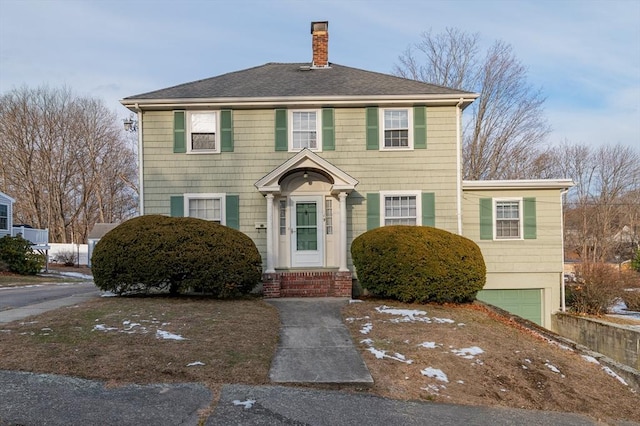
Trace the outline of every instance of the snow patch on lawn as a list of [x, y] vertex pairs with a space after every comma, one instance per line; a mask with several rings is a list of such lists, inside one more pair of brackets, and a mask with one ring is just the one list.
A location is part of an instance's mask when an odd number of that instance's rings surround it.
[[401, 309], [391, 308], [385, 305], [375, 308], [377, 312], [393, 315], [397, 315], [402, 316], [406, 319], [412, 321], [416, 320], [416, 316], [426, 315], [426, 311], [418, 310]]
[[371, 323], [368, 323], [364, 324], [360, 331], [360, 333], [364, 334], [368, 334], [372, 329], [373, 328], [373, 324]]
[[558, 368], [551, 364], [550, 364], [549, 360], [547, 360], [544, 365], [553, 372], [559, 374], [560, 374], [564, 379], [565, 375], [561, 373], [561, 372]]
[[594, 357], [587, 355], [582, 355], [581, 354], [582, 358], [591, 363], [598, 364], [600, 364], [598, 360]]
[[373, 339], [364, 339], [360, 342], [370, 346], [366, 349], [371, 353], [378, 359], [382, 359], [386, 358], [408, 364], [412, 364], [414, 360], [408, 359], [402, 354], [396, 352], [394, 355], [387, 355], [387, 351], [383, 350], [376, 349], [373, 345]]
[[175, 334], [162, 330], [158, 329], [156, 332], [156, 338], [160, 339], [169, 340], [186, 340], [185, 338], [179, 335]]
[[607, 366], [603, 366], [602, 368], [607, 374], [616, 379], [621, 383], [626, 386], [628, 386], [627, 382], [620, 376], [608, 367]]
[[72, 272], [60, 271], [61, 272], [57, 272], [53, 275], [60, 275], [75, 278], [77, 278], [89, 280], [93, 280], [93, 276], [76, 272]]
[[437, 348], [442, 345], [435, 342], [424, 342], [416, 346], [423, 347], [429, 349], [433, 349]]
[[430, 367], [428, 367], [423, 370], [421, 370], [421, 374], [428, 377], [433, 378], [437, 379], [436, 380], [448, 383], [449, 381], [447, 376], [442, 370]]
[[476, 346], [471, 347], [459, 349], [452, 349], [451, 352], [465, 359], [472, 359], [477, 355], [484, 353], [484, 351], [480, 348]]
[[104, 324], [98, 324], [94, 326], [93, 331], [105, 331], [103, 332], [112, 331], [116, 331], [119, 329], [116, 327], [108, 327]]

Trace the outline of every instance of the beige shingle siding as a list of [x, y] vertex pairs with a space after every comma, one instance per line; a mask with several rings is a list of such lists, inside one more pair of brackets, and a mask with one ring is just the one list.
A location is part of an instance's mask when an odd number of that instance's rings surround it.
[[[562, 238], [560, 225], [561, 206], [559, 189], [548, 189], [544, 190], [511, 190], [475, 191], [465, 190], [463, 196], [463, 234], [477, 243], [480, 247], [484, 255], [488, 273], [515, 272], [543, 272], [558, 273], [562, 272]], [[484, 198], [503, 198], [535, 197], [536, 201], [536, 219], [537, 238], [522, 240], [480, 240], [479, 229], [479, 199]]]
[[[560, 288], [562, 276], [562, 239], [560, 223], [561, 212], [560, 189], [521, 190], [465, 190], [463, 194], [463, 235], [475, 241], [481, 249], [487, 268], [487, 281], [484, 289], [540, 289], [542, 293], [542, 326], [551, 328], [551, 315], [560, 308]], [[479, 206], [481, 198], [512, 198], [534, 197], [536, 201], [536, 239], [526, 239], [513, 241], [503, 240], [480, 240]]]
[[[254, 187], [255, 182], [295, 154], [275, 151], [274, 130], [274, 109], [233, 111], [234, 151], [217, 154], [173, 154], [172, 111], [144, 112], [144, 197], [146, 214], [169, 214], [170, 196], [191, 192], [223, 192], [240, 196], [240, 230], [253, 238], [262, 254], [266, 246], [266, 233], [255, 229], [255, 222], [264, 222], [266, 218], [266, 203], [263, 196]], [[335, 108], [335, 151], [325, 151], [318, 154], [361, 182], [347, 199], [350, 207], [348, 227], [348, 242], [366, 230], [366, 193], [389, 190], [416, 190], [436, 193], [436, 226], [454, 232], [456, 231], [456, 150], [455, 107], [427, 107], [427, 148], [408, 151], [386, 152], [365, 150], [365, 108]]]

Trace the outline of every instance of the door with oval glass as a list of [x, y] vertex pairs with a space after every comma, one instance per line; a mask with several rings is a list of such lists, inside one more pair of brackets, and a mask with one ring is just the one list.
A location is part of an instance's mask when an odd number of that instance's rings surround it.
[[322, 267], [324, 263], [323, 219], [322, 204], [323, 197], [319, 196], [291, 196], [290, 210], [291, 214], [291, 263], [292, 267]]

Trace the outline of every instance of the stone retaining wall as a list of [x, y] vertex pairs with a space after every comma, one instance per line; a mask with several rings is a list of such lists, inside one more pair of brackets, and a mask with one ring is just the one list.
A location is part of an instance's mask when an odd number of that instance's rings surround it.
[[554, 331], [563, 336], [587, 347], [635, 370], [640, 370], [640, 329], [590, 318], [561, 313], [557, 313], [552, 318], [552, 326]]

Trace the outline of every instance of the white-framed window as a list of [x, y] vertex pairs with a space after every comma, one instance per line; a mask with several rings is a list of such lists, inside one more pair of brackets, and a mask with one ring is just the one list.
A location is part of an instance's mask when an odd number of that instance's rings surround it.
[[388, 192], [381, 192], [381, 215], [381, 226], [392, 225], [421, 225], [421, 193], [418, 191], [390, 191]]
[[192, 153], [216, 153], [220, 152], [219, 130], [219, 116], [217, 111], [189, 111], [187, 114], [187, 152]]
[[289, 138], [290, 142], [289, 151], [299, 151], [305, 148], [315, 151], [321, 151], [321, 117], [320, 110], [289, 110], [290, 133]]
[[5, 204], [0, 204], [0, 230], [8, 230], [8, 206]]
[[184, 194], [184, 216], [197, 218], [212, 221], [224, 225], [226, 224], [225, 209], [225, 194], [221, 193], [193, 193], [189, 194]]
[[413, 120], [410, 108], [380, 108], [380, 149], [385, 150], [394, 150], [413, 149]]
[[523, 222], [522, 217], [522, 198], [498, 198], [494, 200], [494, 216], [495, 220], [494, 235], [494, 239], [522, 239], [523, 233], [522, 226]]

